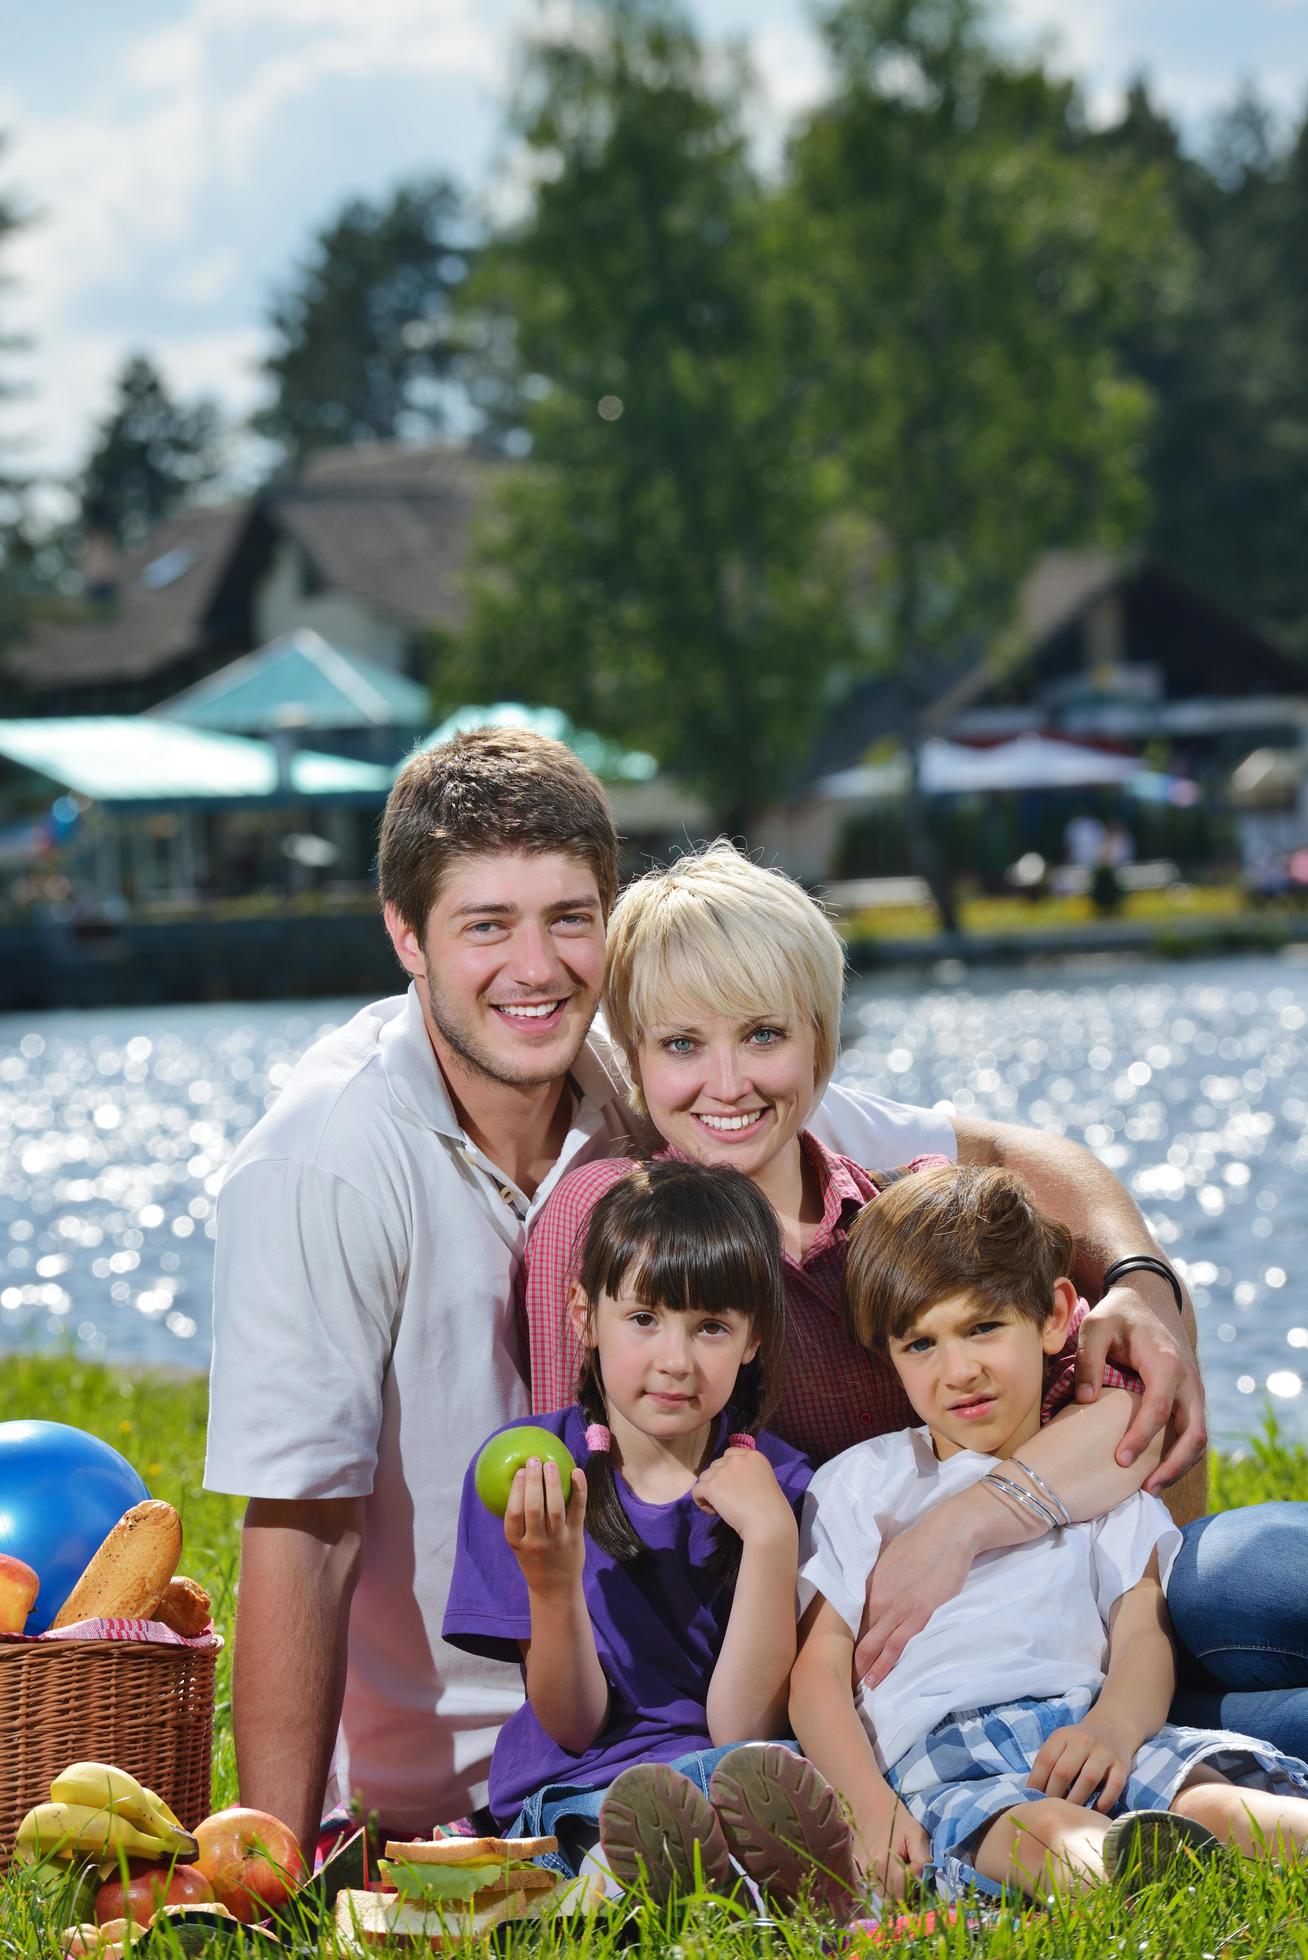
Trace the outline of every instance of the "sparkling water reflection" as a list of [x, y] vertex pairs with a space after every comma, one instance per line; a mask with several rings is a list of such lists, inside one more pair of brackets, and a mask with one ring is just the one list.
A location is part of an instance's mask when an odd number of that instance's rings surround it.
[[[1290, 955], [1178, 967], [1140, 962], [1041, 977], [940, 972], [929, 982], [859, 981], [851, 993], [840, 1074], [911, 1102], [950, 1103], [961, 1112], [1027, 1123], [1084, 1141], [1132, 1190], [1164, 1245], [1187, 1274], [1196, 1299], [1214, 1434], [1229, 1442], [1249, 1433], [1269, 1400], [1290, 1433], [1308, 1436], [1308, 1323], [1299, 1253], [1306, 1229], [1308, 965]], [[0, 1019], [0, 1349], [64, 1342], [112, 1359], [204, 1366], [209, 1348], [213, 1210], [222, 1170], [236, 1142], [272, 1101], [303, 1048], [354, 1010], [347, 1001], [127, 1010]]]

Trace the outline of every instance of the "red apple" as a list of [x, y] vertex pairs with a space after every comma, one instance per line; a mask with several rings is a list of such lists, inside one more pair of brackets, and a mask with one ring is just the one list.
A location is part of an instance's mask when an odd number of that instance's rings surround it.
[[102, 1924], [121, 1918], [145, 1927], [163, 1905], [183, 1903], [212, 1903], [215, 1896], [210, 1882], [196, 1866], [172, 1867], [129, 1861], [129, 1875], [126, 1885], [120, 1876], [109, 1880], [97, 1891], [94, 1908], [96, 1920]]
[[31, 1567], [21, 1560], [8, 1554], [0, 1553], [0, 1633], [21, 1634], [39, 1590], [39, 1577]]
[[288, 1827], [270, 1814], [235, 1805], [215, 1813], [197, 1826], [194, 1834], [199, 1845], [198, 1869], [211, 1884], [216, 1899], [244, 1923], [253, 1923], [281, 1907], [307, 1876], [299, 1844]]

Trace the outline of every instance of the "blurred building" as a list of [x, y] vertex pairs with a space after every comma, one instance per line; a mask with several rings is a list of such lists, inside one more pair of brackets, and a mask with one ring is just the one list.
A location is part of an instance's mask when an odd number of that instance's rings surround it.
[[140, 548], [115, 560], [100, 553], [85, 604], [61, 617], [39, 619], [6, 659], [8, 706], [25, 716], [139, 713], [189, 688], [235, 658], [298, 629], [313, 629], [329, 644], [414, 680], [422, 680], [424, 636], [433, 629], [457, 630], [464, 619], [460, 581], [469, 551], [470, 529], [497, 466], [480, 455], [445, 444], [417, 448], [379, 445], [318, 454], [293, 482], [274, 483], [249, 501], [185, 510], [162, 524]]
[[[1281, 757], [1278, 780], [1300, 779], [1308, 726], [1308, 671], [1257, 630], [1240, 621], [1156, 560], [1094, 552], [1058, 552], [1041, 559], [1021, 588], [1009, 628], [987, 648], [964, 648], [926, 669], [931, 691], [899, 675], [859, 683], [835, 706], [788, 803], [769, 814], [765, 841], [797, 875], [820, 880], [841, 864], [842, 842], [862, 819], [871, 835], [881, 813], [902, 804], [908, 782], [904, 749], [923, 743], [922, 789], [933, 798], [1017, 797], [1055, 799], [1059, 826], [1075, 808], [1135, 788], [1147, 800], [1166, 800], [1169, 783], [1191, 784], [1218, 809], [1232, 807], [1232, 779], [1254, 750]], [[935, 775], [925, 765], [933, 744], [940, 744]], [[979, 760], [969, 770], [956, 751], [971, 749]]]

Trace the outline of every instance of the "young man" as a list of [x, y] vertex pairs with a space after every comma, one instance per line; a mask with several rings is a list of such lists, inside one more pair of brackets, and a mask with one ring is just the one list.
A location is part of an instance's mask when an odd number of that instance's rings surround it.
[[[492, 728], [414, 757], [397, 780], [383, 821], [379, 874], [388, 933], [410, 981], [408, 994], [371, 1005], [304, 1055], [279, 1100], [232, 1157], [219, 1205], [207, 1487], [247, 1495], [235, 1656], [234, 1713], [242, 1801], [278, 1815], [311, 1844], [323, 1796], [359, 1795], [395, 1836], [412, 1836], [481, 1802], [494, 1733], [522, 1695], [510, 1669], [459, 1654], [440, 1642], [462, 1472], [479, 1439], [530, 1408], [512, 1296], [527, 1230], [562, 1174], [630, 1135], [633, 1121], [603, 1046], [587, 1032], [602, 982], [605, 917], [617, 889], [617, 840], [602, 788], [562, 744]], [[1079, 1147], [1015, 1128], [970, 1124], [831, 1088], [811, 1125], [825, 1142], [870, 1165], [931, 1153], [1011, 1158], [1086, 1244], [1091, 1281], [1116, 1257], [1152, 1250], [1137, 1211], [1115, 1180]], [[1167, 1284], [1145, 1271], [1108, 1292], [1082, 1338], [1084, 1380], [1098, 1382], [1109, 1346], [1155, 1390], [1122, 1444], [1139, 1448], [1172, 1413], [1180, 1433], [1168, 1462], [1175, 1475], [1203, 1448], [1202, 1393]], [[943, 1558], [937, 1547], [905, 1559], [881, 1637], [890, 1655], [958, 1558], [961, 1572], [998, 1526], [989, 1506], [969, 1514], [964, 1493]]]

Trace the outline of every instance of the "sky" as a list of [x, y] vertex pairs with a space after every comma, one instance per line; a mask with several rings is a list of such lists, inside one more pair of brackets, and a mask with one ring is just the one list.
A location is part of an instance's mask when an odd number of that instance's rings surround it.
[[[404, 175], [447, 170], [476, 196], [502, 195], [513, 168], [502, 119], [519, 34], [567, 3], [563, 0], [63, 0], [1, 0], [0, 189], [32, 214], [5, 254], [4, 328], [30, 337], [27, 352], [6, 358], [6, 378], [23, 384], [0, 418], [6, 455], [26, 473], [65, 476], [75, 469], [111, 399], [113, 377], [129, 352], [148, 351], [180, 396], [210, 395], [236, 416], [257, 405], [265, 306], [316, 230], [351, 195], [379, 196]], [[1029, 0], [1006, 0], [999, 13], [1014, 40], [1051, 47], [1057, 68], [1080, 79], [1092, 116], [1110, 117], [1128, 81], [1140, 72], [1197, 143], [1212, 113], [1248, 81], [1287, 117], [1308, 107], [1308, 0]], [[761, 86], [759, 142], [765, 147], [821, 92], [824, 66], [805, 0], [690, 0], [706, 37], [744, 39]]]

